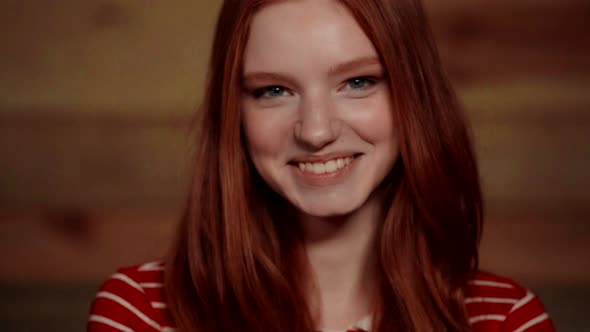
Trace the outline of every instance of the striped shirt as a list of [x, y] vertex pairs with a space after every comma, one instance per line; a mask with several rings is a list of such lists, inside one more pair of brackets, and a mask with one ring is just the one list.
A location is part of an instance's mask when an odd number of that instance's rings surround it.
[[[170, 313], [167, 308], [163, 285], [164, 267], [162, 262], [151, 262], [142, 265], [120, 269], [101, 286], [92, 305], [87, 327], [88, 332], [113, 332], [150, 331], [173, 332], [174, 327]], [[509, 279], [481, 272], [469, 283], [465, 303], [474, 332], [554, 332], [555, 330], [540, 300], [531, 292]], [[370, 316], [350, 327], [347, 331], [371, 331]]]

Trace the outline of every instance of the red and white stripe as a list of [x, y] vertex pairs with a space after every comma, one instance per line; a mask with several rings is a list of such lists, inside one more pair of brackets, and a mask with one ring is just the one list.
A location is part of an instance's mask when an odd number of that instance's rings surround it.
[[[164, 294], [163, 280], [164, 274], [164, 262], [151, 262], [138, 266], [121, 269], [114, 274], [102, 285], [95, 298], [88, 321], [88, 332], [115, 332], [148, 331], [173, 332], [174, 328]], [[486, 273], [480, 273], [469, 284], [465, 299], [465, 304], [474, 332], [555, 332], [554, 328], [549, 317], [539, 299], [532, 293], [511, 280]], [[367, 317], [353, 326], [356, 331], [371, 331], [371, 318]]]

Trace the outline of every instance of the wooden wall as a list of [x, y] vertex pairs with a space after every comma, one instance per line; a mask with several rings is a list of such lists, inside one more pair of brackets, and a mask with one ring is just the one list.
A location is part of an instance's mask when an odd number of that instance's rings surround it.
[[483, 267], [513, 276], [530, 284], [543, 285], [589, 284], [590, 280], [590, 226], [588, 222], [590, 215], [590, 109], [590, 36], [586, 33], [590, 16], [590, 2], [577, 0], [557, 1], [492, 1], [478, 0], [432, 1], [428, 3], [439, 45], [449, 74], [462, 96], [473, 124], [488, 207], [488, 215], [482, 248]]
[[[92, 1], [59, 0], [42, 2], [7, 0], [0, 16], [0, 282], [34, 284], [52, 282], [60, 284], [97, 283], [117, 267], [161, 256], [171, 238], [186, 187], [191, 146], [188, 123], [201, 94], [213, 22], [220, 1], [177, 0], [164, 2]], [[483, 267], [535, 285], [590, 285], [590, 189], [590, 67], [589, 2], [580, 0], [454, 0], [440, 1], [430, 0], [426, 1], [447, 70], [466, 106], [474, 128], [488, 208], [488, 218], [482, 249]]]

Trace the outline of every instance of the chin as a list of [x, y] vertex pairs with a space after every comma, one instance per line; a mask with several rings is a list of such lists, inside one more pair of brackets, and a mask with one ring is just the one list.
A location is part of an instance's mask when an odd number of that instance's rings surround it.
[[327, 198], [322, 199], [298, 200], [296, 204], [293, 204], [299, 211], [310, 216], [324, 218], [343, 216], [351, 214], [360, 208], [366, 201], [366, 199], [353, 199], [350, 196], [345, 199], [330, 200]]

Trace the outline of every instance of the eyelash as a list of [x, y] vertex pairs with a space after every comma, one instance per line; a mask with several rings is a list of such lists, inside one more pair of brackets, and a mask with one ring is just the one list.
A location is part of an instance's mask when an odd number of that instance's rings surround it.
[[[288, 92], [288, 88], [278, 85], [271, 85], [255, 89], [250, 94], [256, 99], [268, 99], [280, 97], [285, 93]], [[349, 87], [350, 90], [357, 91], [364, 91], [370, 88], [379, 82], [379, 79], [375, 77], [365, 76], [357, 76], [349, 79], [345, 81], [345, 87]], [[356, 88], [350, 87], [350, 84], [356, 81], [361, 81], [364, 86]], [[275, 93], [275, 95], [268, 95], [271, 93]]]
[[267, 93], [272, 92], [273, 89], [279, 89], [282, 91], [279, 93], [283, 93], [287, 91], [287, 88], [277, 85], [270, 85], [272, 86], [268, 86], [260, 88], [254, 89], [251, 94], [256, 99], [280, 97], [278, 96], [268, 96]]
[[378, 79], [374, 77], [364, 76], [358, 76], [360, 77], [355, 77], [350, 79], [346, 81], [346, 85], [348, 86], [355, 81], [361, 81], [366, 84], [362, 86], [364, 87], [356, 88], [352, 88], [350, 89], [356, 90], [363, 91], [375, 85], [379, 81]]

